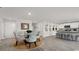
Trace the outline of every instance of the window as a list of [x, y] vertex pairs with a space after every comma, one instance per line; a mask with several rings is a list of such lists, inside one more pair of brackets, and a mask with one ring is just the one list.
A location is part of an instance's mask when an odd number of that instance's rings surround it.
[[54, 29], [57, 30], [57, 28]]
[[54, 32], [54, 27], [52, 29]]
[[48, 25], [45, 25], [45, 31], [48, 31]]

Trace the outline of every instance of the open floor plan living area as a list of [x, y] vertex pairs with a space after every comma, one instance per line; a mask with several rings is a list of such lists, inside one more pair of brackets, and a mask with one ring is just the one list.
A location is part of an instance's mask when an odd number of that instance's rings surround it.
[[0, 7], [0, 51], [79, 51], [79, 7]]

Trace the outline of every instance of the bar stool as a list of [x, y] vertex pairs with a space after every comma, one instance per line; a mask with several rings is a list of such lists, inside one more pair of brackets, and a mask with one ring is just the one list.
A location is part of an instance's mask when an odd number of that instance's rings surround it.
[[72, 34], [68, 34], [67, 37], [67, 39], [72, 41], [73, 39], [73, 35]]
[[58, 33], [58, 38], [60, 38], [60, 33]]
[[79, 41], [79, 35], [78, 35], [76, 36], [75, 37], [75, 41]]
[[64, 33], [62, 33], [62, 39], [64, 39]]
[[69, 40], [70, 40], [71, 37], [70, 34], [67, 34], [66, 39]]
[[61, 33], [59, 33], [59, 38], [61, 38]]
[[64, 39], [67, 40], [67, 34], [65, 32], [64, 37]]
[[61, 39], [63, 39], [63, 34], [61, 32]]
[[71, 33], [71, 39], [73, 42], [73, 35]]
[[72, 35], [73, 39], [71, 40], [76, 41], [78, 36], [77, 36], [74, 34]]
[[56, 33], [56, 38], [59, 38], [59, 33]]
[[57, 33], [57, 37], [59, 38], [59, 33]]

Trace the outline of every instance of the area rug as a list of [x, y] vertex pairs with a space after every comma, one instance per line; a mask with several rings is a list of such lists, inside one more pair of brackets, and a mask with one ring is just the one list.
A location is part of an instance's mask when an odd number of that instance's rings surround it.
[[16, 41], [17, 40], [13, 39], [12, 43], [13, 44], [11, 45], [17, 49], [28, 49], [36, 48], [42, 45], [43, 41], [43, 37], [39, 37], [41, 38], [36, 41], [37, 46], [36, 47], [34, 43], [32, 43], [30, 48], [29, 48], [29, 44], [27, 42], [26, 46], [23, 41], [19, 42], [17, 46], [15, 45]]

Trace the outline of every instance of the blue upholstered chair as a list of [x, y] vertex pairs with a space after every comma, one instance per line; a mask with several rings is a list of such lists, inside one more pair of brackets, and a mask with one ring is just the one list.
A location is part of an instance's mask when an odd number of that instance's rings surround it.
[[29, 43], [29, 49], [31, 45], [33, 43], [34, 43], [36, 47], [38, 45], [36, 44], [37, 38], [37, 34], [34, 32], [30, 33], [29, 34], [29, 38], [26, 38], [26, 43]]
[[37, 37], [35, 34], [32, 33], [30, 34], [28, 39], [25, 39], [29, 42], [35, 42]]

